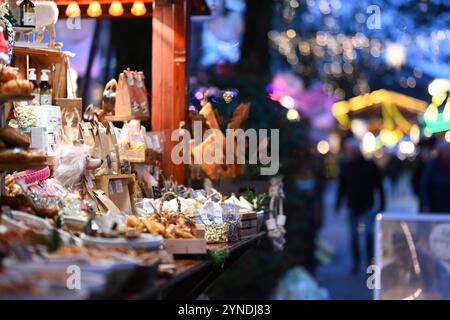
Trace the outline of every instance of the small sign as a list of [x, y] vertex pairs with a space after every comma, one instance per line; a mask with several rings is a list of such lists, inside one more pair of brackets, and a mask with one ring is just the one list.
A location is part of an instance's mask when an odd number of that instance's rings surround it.
[[117, 180], [116, 182], [115, 180], [115, 189], [117, 193], [122, 193], [124, 192], [123, 185], [121, 180]]
[[113, 194], [115, 192], [114, 190], [114, 186], [112, 182], [110, 181], [108, 185], [108, 188], [109, 194]]

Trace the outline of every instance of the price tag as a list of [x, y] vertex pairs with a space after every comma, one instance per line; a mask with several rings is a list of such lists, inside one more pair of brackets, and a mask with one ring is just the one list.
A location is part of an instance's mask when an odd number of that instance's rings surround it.
[[123, 185], [121, 180], [117, 180], [116, 182], [115, 180], [115, 189], [117, 193], [122, 193], [124, 192]]
[[223, 219], [222, 210], [221, 206], [217, 203], [214, 203], [214, 223], [219, 224], [223, 224]]
[[211, 202], [208, 202], [202, 207], [201, 212], [201, 219], [204, 225], [210, 225], [212, 222], [209, 220], [208, 215], [208, 211], [210, 211], [214, 210], [213, 206]]
[[110, 181], [108, 185], [109, 194], [113, 194], [115, 192], [114, 190], [114, 186], [112, 182]]
[[277, 225], [280, 226], [284, 226], [286, 222], [286, 216], [281, 214], [277, 216]]
[[93, 182], [92, 177], [89, 175], [87, 176], [86, 177], [87, 184], [90, 189], [94, 189], [95, 187], [95, 186]]
[[152, 144], [155, 149], [159, 149], [161, 147], [159, 141], [158, 136], [156, 135], [152, 135], [151, 138], [152, 140]]
[[81, 125], [82, 127], [83, 133], [86, 137], [90, 137], [90, 132], [89, 128], [88, 128], [86, 123], [82, 123]]
[[276, 220], [273, 218], [269, 218], [266, 222], [267, 231], [268, 230], [275, 230], [277, 227]]

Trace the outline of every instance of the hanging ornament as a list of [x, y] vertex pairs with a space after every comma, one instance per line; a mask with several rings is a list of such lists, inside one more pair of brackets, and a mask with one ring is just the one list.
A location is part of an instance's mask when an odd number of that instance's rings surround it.
[[237, 91], [235, 90], [225, 90], [222, 95], [222, 96], [224, 100], [227, 104], [231, 103], [233, 100], [233, 99], [237, 97]]

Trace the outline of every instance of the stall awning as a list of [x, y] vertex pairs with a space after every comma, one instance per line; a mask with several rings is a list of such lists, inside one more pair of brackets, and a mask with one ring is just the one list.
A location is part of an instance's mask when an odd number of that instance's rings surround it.
[[384, 89], [380, 89], [372, 92], [355, 97], [345, 101], [339, 101], [332, 106], [332, 110], [333, 114], [342, 126], [348, 126], [349, 120], [353, 118], [374, 119], [386, 117], [386, 114], [399, 117], [401, 116], [407, 119], [415, 120], [418, 114], [423, 114], [428, 106], [427, 102], [402, 94]]

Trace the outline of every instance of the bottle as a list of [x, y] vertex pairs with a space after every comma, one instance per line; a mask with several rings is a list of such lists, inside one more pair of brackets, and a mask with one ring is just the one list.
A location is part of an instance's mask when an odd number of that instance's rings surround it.
[[21, 27], [30, 27], [34, 28], [36, 23], [35, 6], [32, 1], [28, 0], [24, 0], [20, 3], [19, 8], [19, 23]]
[[40, 104], [43, 105], [52, 105], [52, 90], [50, 85], [48, 81], [49, 81], [49, 76], [50, 70], [46, 69], [42, 69], [41, 71], [40, 84]]
[[29, 68], [28, 76], [28, 80], [33, 84], [33, 88], [32, 93], [33, 96], [36, 101], [40, 102], [40, 88], [37, 83], [36, 78], [37, 80], [36, 73], [35, 74], [36, 70], [35, 68]]

